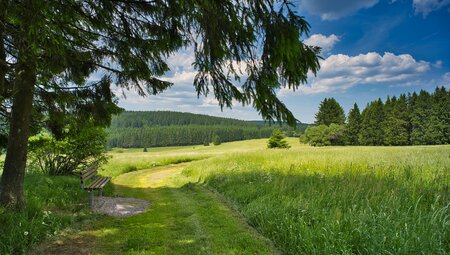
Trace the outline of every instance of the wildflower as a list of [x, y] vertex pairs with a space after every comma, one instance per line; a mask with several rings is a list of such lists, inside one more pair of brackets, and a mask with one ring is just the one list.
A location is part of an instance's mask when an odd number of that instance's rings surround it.
[[24, 235], [26, 236], [30, 233], [28, 231], [24, 231]]

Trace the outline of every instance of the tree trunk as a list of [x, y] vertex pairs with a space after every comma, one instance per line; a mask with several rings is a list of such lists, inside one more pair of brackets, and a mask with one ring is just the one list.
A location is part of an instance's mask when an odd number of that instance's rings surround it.
[[7, 150], [4, 166], [3, 174], [1, 179], [0, 204], [7, 207], [18, 209], [22, 208], [24, 204], [24, 198], [23, 187], [27, 155], [28, 140], [34, 88], [36, 80], [36, 70], [33, 61], [26, 61], [18, 64], [16, 80], [14, 86], [14, 92], [8, 141]]

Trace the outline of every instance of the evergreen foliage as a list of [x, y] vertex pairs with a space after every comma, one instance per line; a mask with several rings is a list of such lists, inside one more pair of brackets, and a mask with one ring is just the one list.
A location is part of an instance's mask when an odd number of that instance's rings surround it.
[[[418, 93], [407, 94], [402, 94], [397, 97], [388, 97], [384, 103], [379, 99], [367, 104], [360, 115], [358, 106], [355, 103], [348, 115], [348, 121], [345, 125], [335, 126], [331, 129], [324, 124], [312, 127], [308, 127], [300, 138], [301, 142], [310, 144], [314, 146], [341, 145], [345, 144], [352, 145], [386, 145], [390, 146], [415, 145], [450, 144], [450, 90], [447, 91], [445, 87], [437, 87], [433, 93], [428, 92], [423, 90]], [[333, 112], [326, 107], [336, 109], [336, 103], [330, 103], [330, 99], [326, 99], [322, 102], [320, 111], [316, 116], [316, 123], [323, 123], [332, 118], [325, 113]]]
[[384, 136], [383, 126], [384, 116], [384, 106], [382, 101], [379, 99], [375, 101], [368, 104], [366, 108], [362, 111], [361, 118], [362, 118], [361, 127], [359, 135], [359, 144], [364, 145], [382, 145]]
[[320, 103], [319, 110], [315, 116], [316, 119], [315, 124], [318, 125], [326, 125], [328, 126], [333, 123], [335, 124], [342, 125], [345, 123], [345, 114], [343, 109], [339, 103], [333, 98], [326, 98]]
[[218, 145], [222, 144], [221, 143], [221, 140], [219, 136], [216, 134], [214, 135], [213, 135], [212, 139], [212, 143], [217, 146]]
[[431, 124], [428, 131], [431, 140], [433, 144], [446, 144], [450, 143], [450, 89], [447, 93], [444, 87], [440, 87], [442, 88], [437, 88], [432, 96], [432, 111], [430, 121]]
[[285, 134], [279, 129], [277, 128], [275, 129], [274, 129], [269, 139], [267, 146], [269, 148], [283, 148], [287, 149], [291, 147], [289, 145], [288, 143], [285, 138], [286, 138]]
[[143, 152], [148, 152], [147, 148], [145, 147], [144, 146]]
[[385, 109], [384, 132], [384, 145], [409, 145], [408, 120], [406, 99], [405, 95], [401, 95], [398, 100], [394, 97], [390, 100], [390, 104], [388, 105], [389, 100], [386, 102]]
[[415, 145], [426, 144], [433, 144], [432, 135], [428, 133], [432, 128], [431, 117], [433, 109], [432, 104], [432, 98], [428, 92], [422, 90], [415, 99], [412, 106], [411, 125], [412, 128], [411, 133], [411, 144]]
[[347, 143], [350, 145], [356, 145], [359, 143], [358, 140], [361, 127], [361, 116], [359, 108], [357, 104], [355, 103], [353, 107], [349, 112], [348, 117], [348, 122], [346, 126], [345, 132]]
[[[158, 111], [154, 112], [124, 112], [121, 114], [113, 117], [111, 126], [108, 130], [108, 148], [116, 147], [129, 148], [136, 147], [138, 148], [204, 144], [205, 137], [214, 138], [214, 134], [220, 138], [220, 142], [225, 142], [250, 139], [268, 138], [273, 131], [274, 127], [264, 122], [254, 121], [245, 121], [197, 114], [165, 111]], [[286, 125], [282, 125], [280, 129], [289, 136], [293, 136], [294, 131], [301, 134], [307, 126], [306, 124], [298, 123], [295, 129]]]

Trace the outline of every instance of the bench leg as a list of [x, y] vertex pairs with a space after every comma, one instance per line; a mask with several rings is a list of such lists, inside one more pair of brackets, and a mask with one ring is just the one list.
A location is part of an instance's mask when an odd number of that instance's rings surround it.
[[89, 191], [89, 205], [92, 209], [93, 203], [93, 192], [91, 191]]
[[102, 189], [99, 189], [98, 194], [99, 197], [102, 197]]

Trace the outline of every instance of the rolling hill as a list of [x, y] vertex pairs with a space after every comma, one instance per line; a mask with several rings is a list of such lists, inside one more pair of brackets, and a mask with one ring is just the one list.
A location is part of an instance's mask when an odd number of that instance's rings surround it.
[[293, 128], [286, 125], [270, 124], [263, 121], [249, 121], [205, 115], [181, 112], [163, 111], [126, 111], [121, 114], [113, 117], [111, 125], [108, 131], [108, 148], [119, 147], [128, 148], [135, 147], [139, 148], [202, 144], [211, 141], [212, 137], [217, 135], [222, 142], [234, 141], [269, 137], [274, 128], [281, 128], [289, 136], [294, 136], [303, 132], [309, 124], [298, 123], [297, 127]]

